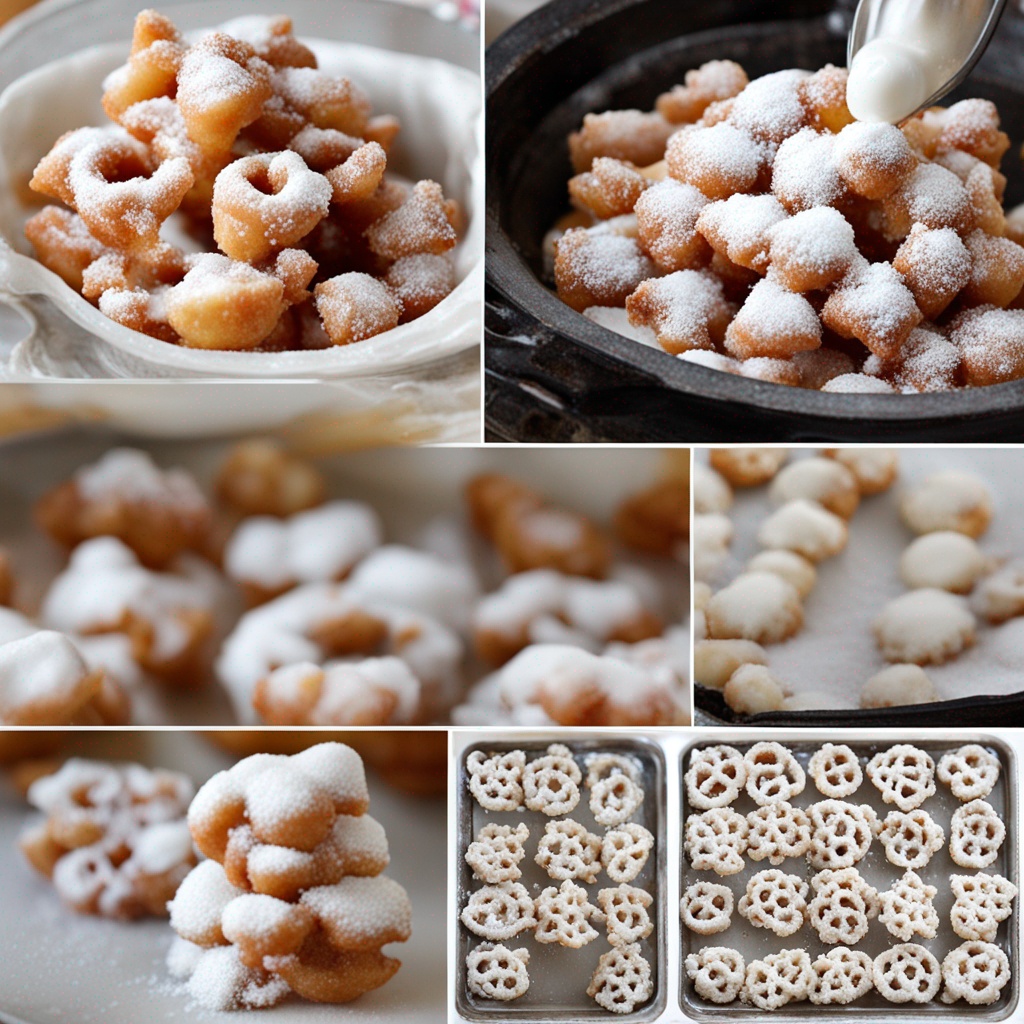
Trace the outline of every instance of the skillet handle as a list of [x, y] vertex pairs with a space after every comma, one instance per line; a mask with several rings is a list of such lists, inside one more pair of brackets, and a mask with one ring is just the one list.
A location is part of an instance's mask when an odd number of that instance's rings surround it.
[[486, 415], [490, 432], [507, 440], [599, 442], [609, 440], [661, 441], [647, 413], [656, 403], [654, 396], [665, 391], [663, 384], [654, 374], [633, 368], [612, 356], [586, 348], [558, 335], [523, 313], [491, 285], [486, 286], [484, 328], [486, 380]]

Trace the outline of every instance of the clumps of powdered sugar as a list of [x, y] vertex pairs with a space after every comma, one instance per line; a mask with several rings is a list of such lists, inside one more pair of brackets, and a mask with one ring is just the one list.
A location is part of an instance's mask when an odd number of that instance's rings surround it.
[[823, 385], [820, 390], [827, 393], [889, 394], [895, 393], [895, 389], [885, 380], [862, 373], [847, 373], [832, 378]]
[[736, 97], [729, 118], [732, 123], [745, 129], [754, 137], [765, 142], [777, 144], [797, 132], [806, 121], [806, 112], [800, 100], [797, 87], [800, 81], [808, 76], [806, 72], [795, 70], [784, 70], [763, 76], [753, 81]]
[[[693, 125], [683, 128], [669, 140], [666, 156], [673, 177], [693, 184], [710, 197], [723, 197], [735, 191], [747, 191], [752, 188], [766, 159], [766, 150], [749, 133], [729, 122], [722, 122], [709, 127]], [[711, 182], [721, 182], [717, 188], [711, 186]], [[724, 188], [724, 195], [717, 193]]]
[[197, 483], [187, 471], [177, 468], [163, 470], [155, 464], [149, 454], [138, 449], [123, 447], [108, 450], [96, 463], [78, 469], [73, 476], [80, 496], [88, 500], [102, 501], [110, 498], [170, 505], [185, 511], [207, 513], [208, 504]]
[[961, 315], [951, 324], [950, 339], [961, 352], [969, 383], [980, 384], [996, 383], [1017, 379], [1024, 370], [1024, 310], [1011, 310], [988, 307], [979, 307]]
[[833, 153], [836, 137], [828, 132], [820, 133], [811, 128], [804, 128], [781, 143], [775, 158], [772, 175], [772, 191], [789, 211], [793, 212], [831, 204], [841, 195], [842, 183], [834, 162]]
[[284, 521], [271, 516], [257, 516], [246, 519], [234, 533], [225, 550], [223, 567], [230, 578], [257, 583], [269, 590], [300, 582], [339, 579], [350, 571], [354, 565], [382, 542], [383, 530], [377, 513], [366, 503], [351, 501], [335, 501], [311, 510], [299, 513]]
[[[771, 278], [764, 278], [752, 288], [730, 328], [730, 335], [734, 326], [756, 332], [757, 337], [772, 343], [785, 343], [788, 338], [811, 335], [820, 337], [821, 325], [815, 310], [803, 295], [789, 291]], [[725, 346], [731, 348], [728, 338]]]
[[659, 342], [671, 352], [694, 348], [712, 348], [714, 343], [711, 328], [712, 320], [721, 319], [728, 309], [720, 282], [711, 275], [699, 271], [683, 270], [663, 277], [648, 280], [627, 300], [630, 322], [636, 326], [648, 326], [654, 330]]
[[768, 263], [769, 236], [773, 228], [788, 217], [786, 211], [774, 196], [737, 193], [727, 199], [711, 203], [702, 210], [697, 222], [698, 229], [718, 251], [722, 251], [731, 261], [763, 273]]

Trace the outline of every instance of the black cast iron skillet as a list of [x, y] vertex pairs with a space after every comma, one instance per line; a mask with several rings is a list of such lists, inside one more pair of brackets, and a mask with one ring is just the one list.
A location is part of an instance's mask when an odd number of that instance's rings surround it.
[[[615, 108], [651, 109], [657, 95], [681, 79], [685, 71], [713, 58], [735, 58], [754, 76], [787, 67], [817, 68], [829, 61], [843, 65], [851, 6], [835, 7], [834, 0], [597, 0], [553, 0], [503, 34], [487, 52], [487, 306], [485, 322], [488, 427], [509, 440], [725, 441], [939, 441], [1020, 440], [1024, 418], [1024, 381], [956, 392], [913, 396], [833, 395], [750, 380], [689, 364], [600, 327], [560, 302], [539, 280], [542, 235], [567, 208], [566, 183], [572, 172], [565, 139], [587, 112]], [[1014, 145], [1003, 162], [1009, 178], [1007, 208], [1024, 200], [1024, 173], [1016, 151], [1024, 137], [1024, 19], [1011, 10], [1004, 18], [988, 51], [964, 86], [946, 101], [977, 95], [996, 101]]]

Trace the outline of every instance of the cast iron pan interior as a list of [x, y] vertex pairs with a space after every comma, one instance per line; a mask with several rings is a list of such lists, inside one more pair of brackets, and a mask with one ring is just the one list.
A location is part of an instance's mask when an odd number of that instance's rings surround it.
[[[615, 108], [651, 109], [657, 95], [681, 79], [685, 71], [713, 58], [735, 58], [754, 76], [787, 67], [817, 68], [829, 61], [843, 65], [850, 10], [813, 0], [784, 4], [753, 0], [609, 0], [553, 0], [500, 36], [487, 53], [487, 230], [489, 410], [498, 422], [515, 413], [508, 390], [524, 383], [537, 404], [567, 413], [577, 440], [610, 432], [618, 440], [758, 440], [879, 439], [915, 441], [1016, 439], [1018, 418], [1024, 407], [1024, 381], [951, 393], [907, 396], [830, 395], [741, 378], [689, 364], [611, 333], [564, 305], [539, 282], [540, 246], [545, 231], [567, 208], [566, 183], [572, 172], [565, 139], [587, 112]], [[1024, 174], [1016, 152], [1024, 136], [1024, 19], [1008, 10], [989, 49], [965, 85], [946, 102], [977, 95], [996, 101], [1013, 144], [1003, 164], [1010, 177], [1006, 200], [1008, 208], [1024, 200]]]

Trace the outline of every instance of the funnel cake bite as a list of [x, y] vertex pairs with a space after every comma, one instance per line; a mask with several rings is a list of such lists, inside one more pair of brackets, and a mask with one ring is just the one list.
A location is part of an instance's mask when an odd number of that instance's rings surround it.
[[547, 502], [542, 495], [518, 480], [497, 473], [477, 475], [466, 486], [465, 499], [474, 529], [495, 546], [507, 569], [513, 573], [537, 569], [551, 569], [571, 576], [588, 576], [599, 580], [607, 575], [611, 559], [611, 548], [607, 537], [592, 521], [580, 514]]
[[389, 860], [383, 830], [365, 814], [369, 801], [359, 755], [343, 744], [325, 743], [293, 756], [255, 755], [208, 780], [189, 808], [188, 823], [198, 849], [210, 858], [189, 874], [170, 905], [171, 923], [180, 938], [201, 948], [190, 969], [189, 991], [197, 1001], [212, 1009], [258, 1008], [278, 1002], [291, 992], [316, 1002], [345, 1003], [389, 981], [401, 964], [383, 953], [382, 946], [409, 938], [411, 910], [404, 888], [381, 874]]
[[[246, 613], [223, 644], [217, 662], [217, 672], [231, 694], [240, 715], [251, 721], [254, 715], [254, 700], [261, 682], [282, 667], [307, 663], [323, 667], [330, 660], [390, 656], [401, 658], [422, 688], [416, 716], [436, 714], [451, 703], [462, 646], [458, 636], [440, 621], [405, 607], [397, 601], [379, 601], [365, 596], [354, 584], [308, 583]], [[273, 692], [263, 683], [263, 700]]]
[[93, 537], [110, 536], [120, 538], [148, 567], [161, 568], [184, 550], [202, 550], [212, 529], [211, 509], [199, 488], [189, 473], [179, 469], [161, 470], [145, 452], [128, 448], [116, 448], [109, 451], [94, 464], [77, 470], [72, 478], [46, 494], [35, 507], [36, 520], [45, 532], [69, 548]]
[[481, 599], [473, 612], [475, 643], [479, 655], [492, 664], [503, 664], [529, 644], [554, 639], [561, 634], [568, 642], [578, 638], [582, 647], [616, 641], [634, 643], [662, 635], [664, 627], [658, 615], [646, 606], [640, 593], [626, 582], [616, 580], [598, 581], [565, 575], [553, 570], [539, 569], [509, 576], [499, 588]]
[[200, 686], [207, 680], [208, 644], [214, 630], [214, 612], [222, 587], [214, 569], [195, 556], [181, 556], [173, 572], [152, 572], [139, 563], [131, 550], [114, 537], [97, 537], [77, 547], [65, 571], [53, 582], [45, 598], [42, 613], [44, 623], [63, 632], [89, 636], [120, 632], [130, 639], [132, 655], [139, 666], [168, 684], [190, 687]]
[[72, 641], [59, 632], [38, 629], [33, 623], [14, 611], [0, 608], [0, 724], [16, 725], [92, 724], [93, 715], [103, 723], [103, 692], [106, 683], [103, 672], [90, 667]]
[[276, 440], [254, 439], [240, 442], [233, 446], [217, 473], [214, 486], [218, 499], [238, 516], [274, 516], [285, 518], [322, 504], [326, 494], [326, 481], [314, 466], [290, 454]]
[[[1024, 251], [1014, 237], [1002, 205], [1006, 179], [997, 168], [1008, 142], [994, 105], [979, 98], [929, 110], [898, 125], [855, 122], [846, 104], [847, 70], [829, 65], [816, 72], [778, 71], [752, 80], [732, 61], [710, 61], [658, 97], [655, 112], [615, 111], [586, 115], [583, 129], [568, 139], [576, 172], [568, 191], [577, 211], [558, 245], [581, 250], [574, 273], [556, 265], [555, 283], [560, 299], [598, 322], [635, 338], [606, 307], [627, 308], [631, 327], [653, 327], [658, 346], [691, 362], [754, 379], [834, 393], [892, 394], [950, 390], [1016, 379], [1024, 372], [1024, 311], [1015, 308], [1024, 280]], [[694, 272], [720, 287], [725, 301], [712, 318], [700, 299], [695, 276], [669, 283], [658, 275]], [[943, 367], [937, 370], [920, 350], [919, 329], [942, 342]]]
[[515, 720], [536, 721], [539, 711], [544, 719], [565, 726], [623, 726], [676, 724], [681, 716], [677, 693], [680, 679], [671, 667], [671, 652], [667, 652], [669, 663], [667, 672], [654, 671], [641, 663], [633, 664], [621, 655], [595, 655], [581, 648], [559, 644], [535, 643], [524, 649], [503, 667], [494, 679], [501, 707]]
[[[113, 125], [80, 128], [63, 135], [37, 165], [30, 187], [67, 205], [75, 214], [51, 206], [32, 217], [25, 230], [40, 260], [117, 323], [169, 343], [207, 349], [275, 351], [323, 346], [316, 312], [332, 344], [356, 343], [427, 313], [455, 287], [454, 265], [444, 256], [457, 244], [463, 213], [435, 181], [422, 180], [407, 187], [388, 176], [388, 151], [400, 126], [391, 115], [373, 116], [368, 99], [354, 83], [319, 70], [315, 54], [295, 38], [287, 16], [240, 18], [189, 43], [166, 16], [147, 10], [137, 16], [129, 61], [104, 80], [103, 106]], [[200, 239], [211, 237], [219, 249], [186, 255], [167, 241], [172, 229]], [[316, 303], [307, 290], [316, 277]]]
[[358, 561], [381, 545], [383, 538], [383, 529], [376, 511], [366, 503], [351, 501], [334, 501], [285, 519], [269, 516], [254, 516], [244, 520], [230, 539], [224, 553], [225, 574], [242, 584], [251, 605], [262, 603], [299, 584], [327, 580], [339, 581], [347, 576]]
[[197, 860], [184, 816], [194, 789], [185, 775], [166, 771], [152, 771], [136, 764], [121, 766], [72, 758], [55, 773], [36, 780], [28, 790], [28, 801], [46, 816], [44, 821], [25, 830], [18, 841], [22, 852], [35, 869], [50, 879], [61, 898], [75, 911], [121, 919], [167, 915], [167, 903]]

